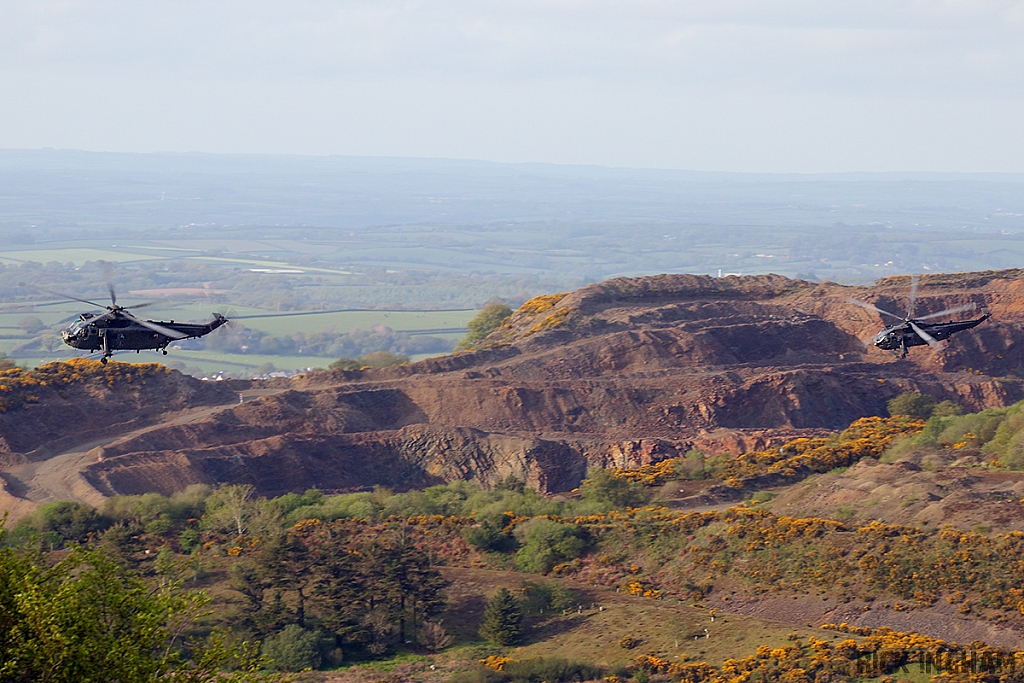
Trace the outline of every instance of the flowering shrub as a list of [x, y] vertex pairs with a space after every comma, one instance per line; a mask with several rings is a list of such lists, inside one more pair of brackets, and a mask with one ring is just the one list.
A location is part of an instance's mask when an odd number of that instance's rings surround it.
[[[741, 488], [748, 482], [769, 474], [791, 479], [850, 465], [866, 457], [879, 458], [894, 439], [900, 436], [919, 434], [924, 427], [924, 422], [907, 416], [898, 416], [893, 418], [868, 417], [857, 420], [844, 431], [828, 437], [794, 439], [777, 448], [750, 452], [726, 458], [712, 470], [712, 475], [727, 482], [730, 487]], [[650, 486], [658, 485], [679, 478], [678, 471], [682, 458], [672, 458], [634, 469], [614, 469], [612, 475]]]
[[670, 458], [653, 464], [643, 465], [636, 469], [615, 468], [612, 472], [614, 476], [643, 484], [647, 486], [655, 486], [678, 478], [677, 467], [682, 458]]
[[527, 315], [536, 315], [553, 309], [568, 293], [557, 293], [559, 294], [543, 295], [537, 296], [527, 301], [517, 309], [516, 313]]
[[662, 595], [660, 590], [646, 585], [641, 581], [634, 580], [627, 582], [622, 591], [632, 596], [636, 596], [655, 599], [659, 599]]
[[484, 659], [478, 660], [480, 664], [487, 668], [498, 672], [502, 672], [508, 663], [520, 661], [511, 657], [507, 657], [498, 655], [491, 655]]
[[878, 679], [891, 682], [889, 675], [909, 673], [909, 666], [924, 674], [932, 674], [931, 683], [960, 680], [976, 682], [1010, 680], [1024, 661], [1024, 651], [995, 647], [979, 642], [964, 646], [911, 632], [898, 632], [888, 628], [871, 629], [851, 627], [843, 624], [822, 627], [858, 636], [837, 642], [811, 637], [805, 642], [798, 637], [791, 645], [776, 648], [760, 645], [752, 656], [724, 660], [718, 668], [705, 662], [689, 663], [684, 655], [674, 662], [652, 652], [636, 657], [633, 666], [650, 674], [662, 674], [686, 683], [745, 683], [749, 681], [783, 681], [787, 683], [809, 683], [813, 681]]
[[104, 385], [109, 388], [120, 386], [130, 386], [137, 382], [145, 383], [146, 378], [167, 374], [171, 371], [157, 363], [133, 364], [112, 362], [107, 364], [82, 358], [74, 358], [67, 361], [49, 363], [34, 369], [27, 370], [16, 368], [0, 371], [0, 413], [37, 401], [39, 397], [32, 392], [42, 389], [61, 389], [80, 384]]

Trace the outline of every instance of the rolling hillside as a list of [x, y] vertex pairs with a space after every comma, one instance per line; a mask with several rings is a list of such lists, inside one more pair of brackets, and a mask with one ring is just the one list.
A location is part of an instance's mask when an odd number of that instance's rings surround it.
[[897, 311], [905, 309], [910, 278], [888, 278], [869, 288], [814, 283], [774, 276], [715, 278], [681, 275], [610, 280], [569, 294], [539, 297], [526, 303], [480, 350], [382, 370], [322, 372], [290, 380], [212, 385], [162, 371], [143, 381], [86, 381], [45, 388], [0, 416], [7, 495], [28, 500], [52, 500], [57, 493], [23, 480], [16, 469], [74, 451], [80, 499], [150, 491], [169, 493], [193, 483], [252, 483], [261, 494], [274, 495], [315, 486], [336, 492], [383, 484], [400, 490], [464, 478], [491, 484], [511, 474], [546, 492], [568, 491], [578, 486], [590, 466], [633, 467], [679, 455], [696, 446], [706, 453], [735, 453], [843, 427], [861, 416], [884, 414], [886, 402], [906, 389], [922, 390], [972, 410], [1004, 405], [1024, 397], [1024, 346], [1021, 341], [1023, 272], [1003, 271], [923, 277], [917, 315], [971, 302], [988, 308], [994, 317], [976, 329], [956, 335], [941, 353], [920, 346], [905, 361], [860, 343], [882, 328], [878, 315], [844, 303], [851, 296]]

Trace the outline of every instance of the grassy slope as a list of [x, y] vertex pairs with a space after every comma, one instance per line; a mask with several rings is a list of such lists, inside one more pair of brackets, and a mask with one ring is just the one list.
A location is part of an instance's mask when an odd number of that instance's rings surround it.
[[[606, 588], [585, 585], [566, 580], [507, 571], [446, 567], [442, 572], [453, 583], [448, 591], [449, 608], [441, 620], [456, 642], [436, 656], [410, 645], [391, 661], [347, 664], [337, 671], [309, 673], [302, 680], [340, 683], [379, 679], [381, 673], [396, 669], [421, 681], [443, 680], [453, 672], [474, 668], [479, 659], [496, 653], [515, 658], [559, 657], [611, 667], [628, 664], [641, 654], [653, 653], [672, 661], [704, 661], [717, 666], [727, 659], [748, 656], [761, 644], [779, 648], [789, 644], [794, 634], [805, 639], [810, 636], [837, 641], [850, 637], [809, 627], [739, 615], [716, 614], [713, 622], [708, 609], [672, 600], [657, 600], [628, 596]], [[542, 581], [563, 584], [581, 595], [581, 612], [526, 617], [523, 641], [516, 646], [498, 647], [486, 643], [477, 634], [484, 604], [501, 586], [518, 593], [525, 581]], [[218, 618], [230, 617], [240, 606], [240, 597], [230, 587], [225, 569], [215, 560], [206, 579], [197, 584], [213, 598]], [[632, 650], [617, 645], [625, 634], [641, 640]], [[706, 627], [710, 637], [702, 637]]]
[[[541, 580], [561, 583], [578, 591], [582, 596], [580, 612], [527, 619], [528, 629], [521, 645], [506, 649], [507, 656], [522, 659], [557, 656], [611, 666], [628, 663], [638, 655], [652, 651], [665, 658], [677, 660], [684, 653], [690, 661], [706, 661], [717, 665], [726, 659], [744, 656], [764, 644], [779, 648], [788, 643], [790, 635], [828, 637], [819, 629], [737, 615], [717, 615], [713, 622], [708, 609], [673, 600], [657, 600], [630, 596], [608, 589], [551, 578]], [[515, 593], [525, 581], [540, 577], [511, 572], [447, 567], [443, 572], [454, 584], [448, 591], [452, 603], [444, 622], [459, 644], [466, 646], [478, 641], [474, 630], [478, 627], [482, 603], [502, 585]], [[618, 646], [619, 639], [629, 634], [642, 642], [631, 650]], [[703, 637], [707, 627], [710, 637]]]

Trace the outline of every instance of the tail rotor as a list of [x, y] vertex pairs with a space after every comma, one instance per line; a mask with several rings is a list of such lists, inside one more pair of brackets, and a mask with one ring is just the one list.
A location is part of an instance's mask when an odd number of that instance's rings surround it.
[[234, 309], [229, 308], [221, 312], [213, 312], [213, 319], [218, 321], [222, 320], [223, 322], [220, 326], [221, 329], [233, 330], [237, 328], [239, 324], [235, 319], [238, 315]]

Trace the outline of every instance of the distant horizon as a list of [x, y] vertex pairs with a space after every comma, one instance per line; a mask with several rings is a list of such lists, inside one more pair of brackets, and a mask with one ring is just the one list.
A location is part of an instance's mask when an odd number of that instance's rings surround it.
[[0, 148], [0, 163], [4, 155], [58, 153], [118, 157], [172, 157], [181, 159], [196, 158], [251, 158], [271, 160], [341, 160], [419, 162], [435, 162], [453, 164], [532, 167], [548, 167], [568, 169], [590, 169], [614, 172], [655, 172], [712, 177], [736, 177], [788, 179], [856, 180], [858, 176], [867, 176], [879, 180], [954, 180], [960, 178], [991, 180], [1024, 180], [1024, 171], [937, 171], [915, 170], [864, 170], [795, 172], [777, 171], [727, 171], [661, 166], [639, 166], [539, 161], [510, 161], [465, 157], [380, 155], [365, 154], [258, 152], [216, 152], [196, 150], [179, 151], [167, 150], [137, 151], [118, 151], [66, 147], [4, 147]]

